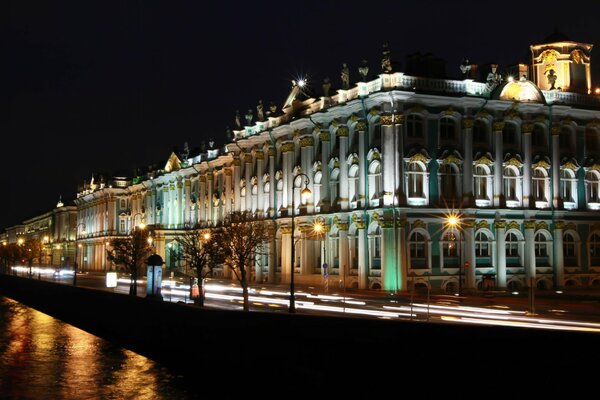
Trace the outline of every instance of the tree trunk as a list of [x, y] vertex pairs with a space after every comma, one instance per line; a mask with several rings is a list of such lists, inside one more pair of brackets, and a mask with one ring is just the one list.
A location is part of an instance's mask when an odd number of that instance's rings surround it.
[[133, 273], [131, 275], [130, 291], [129, 294], [135, 296], [137, 296], [137, 274]]
[[245, 311], [249, 311], [248, 287], [245, 268], [241, 268], [241, 283], [243, 291], [243, 310]]

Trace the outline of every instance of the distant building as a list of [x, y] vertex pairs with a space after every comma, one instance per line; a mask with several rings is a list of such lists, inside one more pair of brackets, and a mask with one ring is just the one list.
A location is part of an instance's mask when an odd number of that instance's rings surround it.
[[[295, 270], [296, 282], [323, 285], [326, 263], [329, 287], [347, 286], [395, 291], [426, 287], [455, 294], [459, 286], [468, 290], [488, 288], [519, 289], [532, 283], [541, 288], [600, 285], [600, 96], [590, 95], [591, 83], [589, 72], [591, 45], [562, 41], [531, 46], [533, 65], [518, 66], [518, 74], [510, 79], [496, 74], [496, 64], [485, 66], [486, 80], [477, 81], [477, 68], [465, 68], [465, 80], [437, 79], [392, 72], [326, 98], [300, 100], [284, 108], [280, 114], [235, 131], [235, 142], [184, 160], [173, 153], [163, 168], [136, 179], [116, 178], [104, 185], [86, 184], [77, 195], [79, 260], [84, 269], [107, 270], [106, 249], [110, 239], [129, 234], [135, 225], [144, 222], [152, 231], [158, 252], [167, 262], [166, 270], [177, 265], [172, 253], [177, 247], [176, 237], [197, 224], [210, 229], [232, 211], [249, 210], [259, 217], [276, 221], [277, 237], [270, 245], [270, 253], [257, 261], [252, 280], [287, 283]], [[413, 57], [406, 64], [440, 73], [442, 64]], [[312, 240], [309, 233], [316, 222], [324, 223], [327, 233], [324, 240]], [[304, 205], [299, 197], [306, 181], [299, 174], [307, 174], [313, 198]], [[291, 247], [296, 240], [296, 259], [291, 261]], [[290, 231], [294, 211], [296, 232]]]

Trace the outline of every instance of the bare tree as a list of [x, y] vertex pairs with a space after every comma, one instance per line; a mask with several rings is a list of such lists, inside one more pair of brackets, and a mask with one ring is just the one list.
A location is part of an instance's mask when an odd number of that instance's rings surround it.
[[248, 290], [248, 281], [251, 274], [251, 270], [256, 261], [257, 256], [265, 254], [266, 249], [265, 246], [270, 239], [273, 233], [272, 228], [266, 221], [254, 219], [251, 212], [232, 212], [225, 220], [222, 227], [214, 231], [214, 240], [221, 247], [221, 251], [224, 258], [224, 264], [231, 269], [242, 286], [244, 302], [244, 311], [249, 311]]
[[29, 270], [29, 276], [32, 277], [32, 266], [35, 260], [39, 260], [37, 261], [40, 262], [43, 254], [43, 245], [41, 240], [37, 239], [31, 239], [24, 242], [22, 249], [22, 254], [23, 258], [27, 263]]
[[137, 296], [137, 278], [140, 270], [143, 270], [144, 263], [148, 256], [154, 251], [148, 240], [148, 234], [142, 229], [135, 228], [130, 236], [113, 239], [110, 243], [111, 249], [107, 251], [107, 256], [109, 260], [117, 265], [124, 265], [131, 278], [129, 295]]
[[196, 226], [195, 228], [187, 230], [184, 234], [176, 239], [179, 244], [181, 249], [178, 255], [179, 259], [184, 261], [188, 267], [194, 271], [201, 287], [199, 294], [194, 300], [199, 306], [204, 306], [203, 280], [209, 275], [211, 275], [215, 266], [223, 261], [222, 252], [217, 243], [214, 236], [207, 230], [203, 230]]

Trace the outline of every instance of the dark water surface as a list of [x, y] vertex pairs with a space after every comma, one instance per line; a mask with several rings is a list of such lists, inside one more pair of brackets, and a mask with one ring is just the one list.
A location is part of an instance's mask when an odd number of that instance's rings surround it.
[[188, 382], [155, 362], [131, 351], [119, 347], [68, 324], [5, 297], [0, 297], [0, 399], [184, 399], [194, 397]]

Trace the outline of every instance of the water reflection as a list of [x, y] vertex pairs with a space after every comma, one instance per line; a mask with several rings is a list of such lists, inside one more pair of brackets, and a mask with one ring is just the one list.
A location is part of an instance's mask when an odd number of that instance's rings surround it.
[[53, 399], [175, 399], [192, 397], [183, 380], [151, 360], [125, 349], [120, 348], [95, 336], [7, 298], [0, 297], [0, 398]]

